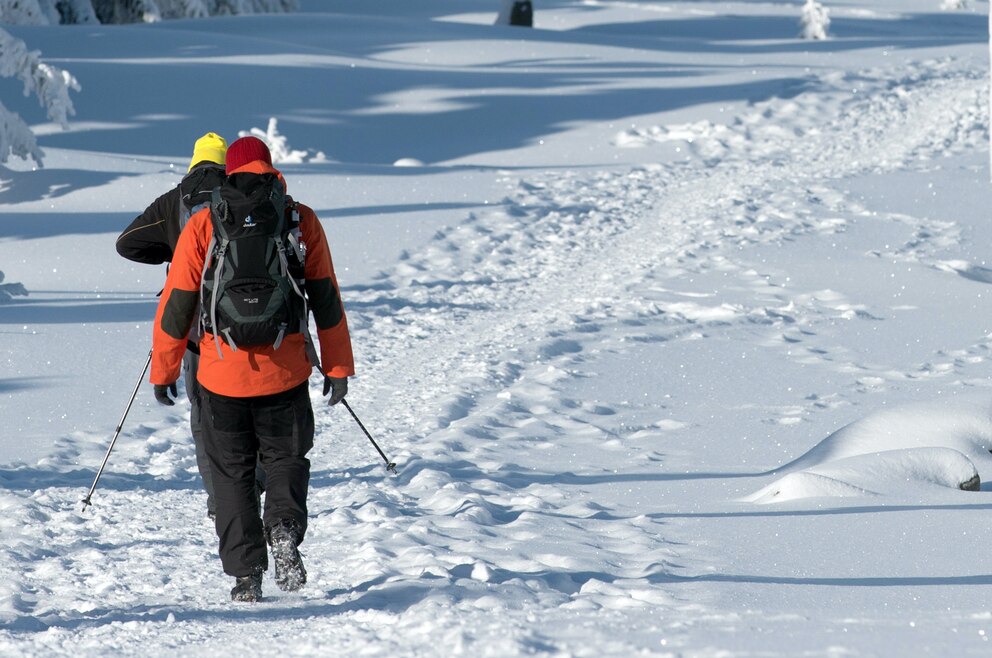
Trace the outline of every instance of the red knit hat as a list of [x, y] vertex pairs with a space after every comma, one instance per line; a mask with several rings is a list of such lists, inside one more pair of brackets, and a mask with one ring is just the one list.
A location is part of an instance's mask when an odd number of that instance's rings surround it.
[[226, 172], [229, 176], [235, 170], [251, 162], [260, 160], [270, 165], [272, 164], [271, 155], [269, 149], [263, 141], [253, 136], [246, 136], [235, 140], [228, 148], [226, 156]]

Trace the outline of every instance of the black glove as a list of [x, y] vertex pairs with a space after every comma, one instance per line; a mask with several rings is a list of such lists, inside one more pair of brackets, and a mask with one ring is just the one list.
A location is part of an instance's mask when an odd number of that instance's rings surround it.
[[174, 400], [168, 396], [168, 392], [175, 398], [177, 395], [177, 386], [175, 381], [170, 384], [154, 384], [154, 398], [161, 404], [167, 406], [174, 406]]
[[348, 378], [339, 378], [329, 377], [325, 375], [322, 395], [327, 396], [330, 391], [331, 393], [328, 404], [332, 406], [344, 399], [348, 391]]

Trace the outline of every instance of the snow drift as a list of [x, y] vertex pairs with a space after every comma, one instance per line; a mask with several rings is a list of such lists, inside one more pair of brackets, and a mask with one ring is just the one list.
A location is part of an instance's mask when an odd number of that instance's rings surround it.
[[838, 497], [906, 493], [919, 486], [934, 485], [978, 491], [983, 472], [986, 480], [992, 473], [992, 403], [983, 398], [919, 403], [875, 412], [836, 431], [801, 457], [775, 471], [786, 475], [742, 499], [748, 502], [767, 503], [815, 497]]

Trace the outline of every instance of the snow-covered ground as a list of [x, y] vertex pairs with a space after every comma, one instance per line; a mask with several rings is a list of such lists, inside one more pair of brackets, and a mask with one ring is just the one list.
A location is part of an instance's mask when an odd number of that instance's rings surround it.
[[[992, 649], [992, 529], [992, 295], [986, 2], [941, 12], [939, 0], [830, 0], [829, 40], [799, 40], [801, 1], [540, 0], [533, 30], [494, 26], [495, 0], [307, 0], [298, 14], [124, 26], [7, 28], [82, 83], [69, 132], [38, 121], [42, 111], [11, 80], [0, 80], [3, 103], [33, 124], [46, 155], [44, 170], [16, 161], [0, 171], [0, 272], [29, 291], [0, 306], [0, 656], [49, 655], [632, 656], [986, 656]], [[283, 165], [291, 194], [316, 208], [329, 236], [352, 328], [359, 370], [348, 399], [400, 472], [393, 477], [345, 410], [324, 407], [313, 379], [318, 428], [304, 557], [312, 580], [301, 593], [283, 594], [267, 579], [263, 604], [231, 604], [187, 431], [188, 407], [161, 408], [143, 385], [88, 511], [81, 506], [146, 357], [163, 270], [119, 259], [112, 245], [119, 230], [185, 171], [193, 139], [210, 129], [233, 138], [272, 119], [303, 162]]]

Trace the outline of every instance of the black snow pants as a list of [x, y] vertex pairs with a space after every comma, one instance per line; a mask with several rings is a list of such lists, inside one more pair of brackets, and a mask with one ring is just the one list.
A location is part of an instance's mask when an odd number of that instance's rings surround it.
[[[216, 508], [213, 483], [209, 460], [205, 450], [202, 428], [202, 416], [201, 403], [202, 391], [196, 378], [199, 361], [199, 353], [187, 349], [183, 358], [183, 366], [186, 392], [191, 411], [190, 415], [191, 433], [193, 437], [197, 467], [207, 496], [207, 507], [208, 515], [216, 516]], [[256, 468], [255, 475], [259, 491], [264, 491], [266, 482], [265, 473], [260, 464]]]
[[[202, 420], [205, 448], [210, 464], [216, 504], [215, 528], [219, 539], [219, 552], [225, 573], [234, 577], [246, 576], [259, 567], [267, 569], [266, 529], [285, 521], [293, 521], [300, 529], [300, 542], [307, 527], [307, 497], [311, 465], [306, 455], [313, 445], [314, 418], [310, 400], [308, 382], [279, 394], [246, 398], [238, 398], [219, 395], [202, 388]], [[256, 456], [267, 476], [263, 519], [261, 518], [255, 491]]]

